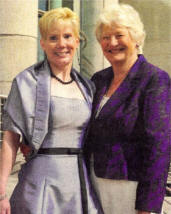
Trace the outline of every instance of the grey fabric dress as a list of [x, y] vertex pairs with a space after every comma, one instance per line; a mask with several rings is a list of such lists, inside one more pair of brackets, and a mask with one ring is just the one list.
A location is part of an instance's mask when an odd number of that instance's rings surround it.
[[[12, 214], [82, 214], [82, 207], [80, 185], [77, 156], [75, 155], [50, 155], [38, 154], [38, 155], [23, 165], [19, 174], [19, 181], [13, 193], [10, 201], [11, 203]], [[66, 98], [51, 96], [51, 104], [49, 120], [49, 131], [41, 147], [44, 148], [57, 147], [82, 148], [82, 140], [85, 128], [90, 116], [90, 111], [85, 100]], [[86, 172], [85, 165], [84, 168], [86, 179], [87, 194], [88, 200], [88, 214], [97, 214], [98, 212], [94, 204], [89, 187], [89, 183]]]

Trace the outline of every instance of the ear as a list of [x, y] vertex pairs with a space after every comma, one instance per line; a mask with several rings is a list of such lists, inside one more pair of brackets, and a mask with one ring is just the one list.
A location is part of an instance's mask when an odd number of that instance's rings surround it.
[[77, 49], [80, 43], [80, 39], [78, 37], [76, 40], [76, 47]]
[[40, 44], [41, 48], [45, 51], [45, 41], [42, 37], [40, 40]]

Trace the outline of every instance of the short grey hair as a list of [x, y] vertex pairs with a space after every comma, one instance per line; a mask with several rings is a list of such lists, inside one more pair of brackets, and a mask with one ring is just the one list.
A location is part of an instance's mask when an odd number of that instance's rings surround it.
[[97, 40], [100, 42], [102, 31], [102, 27], [105, 26], [117, 25], [122, 26], [127, 28], [132, 38], [137, 44], [137, 49], [139, 54], [143, 52], [142, 51], [144, 44], [145, 36], [146, 36], [143, 23], [142, 22], [139, 13], [131, 6], [127, 4], [121, 4], [117, 3], [119, 4], [114, 4], [109, 7], [104, 9], [102, 13], [101, 13], [97, 22], [95, 31]]

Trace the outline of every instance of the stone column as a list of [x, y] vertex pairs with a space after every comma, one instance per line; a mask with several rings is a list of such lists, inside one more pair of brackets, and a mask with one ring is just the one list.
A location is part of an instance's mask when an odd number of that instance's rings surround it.
[[1, 22], [0, 23], [0, 63], [1, 61], [0, 68], [0, 94], [4, 94], [7, 95], [9, 91], [11, 84], [12, 79], [21, 71], [37, 61], [37, 29], [38, 7], [38, 0], [17, 0], [13, 1], [9, 0], [0, 0], [0, 18]]
[[101, 12], [104, 7], [113, 3], [118, 2], [118, 0], [83, 0], [85, 1], [81, 1], [81, 7], [80, 5], [81, 10], [80, 12], [81, 24], [81, 28], [85, 35], [85, 42], [81, 44], [81, 72], [85, 74], [84, 75], [88, 77], [92, 76], [92, 74], [99, 70], [103, 69], [104, 67], [108, 66], [108, 62], [107, 64], [106, 61], [103, 56], [102, 51], [100, 46], [96, 40], [95, 33], [95, 25], [100, 12]]
[[[137, 9], [140, 14], [145, 27], [146, 33], [147, 34], [145, 42], [144, 50], [144, 54], [147, 59], [152, 63], [165, 70], [171, 74], [171, 40], [171, 1], [169, 0], [140, 0], [142, 1], [136, 0], [130, 0], [129, 3], [131, 5], [136, 9]], [[120, 0], [120, 2], [127, 3], [129, 2], [126, 0]]]

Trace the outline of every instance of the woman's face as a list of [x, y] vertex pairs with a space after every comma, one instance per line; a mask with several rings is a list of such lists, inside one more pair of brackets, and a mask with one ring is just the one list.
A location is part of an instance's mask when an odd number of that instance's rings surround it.
[[42, 38], [40, 42], [42, 48], [45, 52], [47, 56], [49, 62], [52, 67], [54, 66], [55, 67], [59, 69], [63, 69], [67, 66], [71, 66], [75, 52], [79, 44], [79, 39], [75, 36], [72, 25], [70, 22], [66, 22], [66, 21], [61, 20], [57, 23], [52, 25], [47, 34], [47, 38], [45, 39]]
[[103, 26], [102, 29], [102, 33], [101, 37], [100, 42], [104, 55], [111, 64], [114, 65], [120, 64], [127, 63], [134, 61], [137, 59], [137, 53], [136, 42], [132, 39], [128, 30], [126, 27], [116, 26], [117, 25], [114, 25], [110, 26]]

